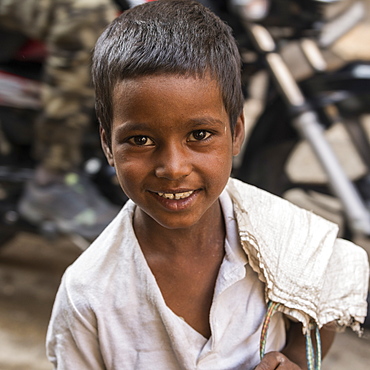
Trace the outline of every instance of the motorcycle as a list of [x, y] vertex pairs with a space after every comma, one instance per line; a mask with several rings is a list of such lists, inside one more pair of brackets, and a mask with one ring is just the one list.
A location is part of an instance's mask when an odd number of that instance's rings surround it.
[[[35, 164], [31, 154], [35, 119], [41, 109], [40, 92], [42, 67], [45, 56], [45, 49], [43, 44], [34, 40], [30, 40], [17, 33], [2, 29], [0, 31], [3, 43], [0, 53], [0, 247], [19, 233], [24, 232], [38, 234], [51, 238], [59, 237], [56, 226], [51, 222], [45, 222], [41, 225], [36, 226], [30, 223], [22, 217], [18, 210], [18, 204], [26, 183], [32, 178]], [[102, 153], [98, 131], [98, 123], [92, 111], [90, 130], [85, 135], [83, 145], [83, 170], [97, 186], [101, 193], [113, 203], [121, 206], [126, 202], [127, 198], [121, 190], [117, 182], [114, 169], [109, 166]], [[68, 235], [78, 247], [85, 250], [89, 243], [77, 235]]]
[[[243, 73], [246, 93], [249, 82], [262, 71], [268, 78], [268, 86], [263, 108], [246, 141], [244, 153], [234, 167], [234, 176], [283, 197], [292, 190], [298, 189], [311, 197], [315, 203], [320, 203], [323, 195], [339, 199], [341, 205], [337, 211], [344, 216], [344, 236], [351, 238], [357, 235], [370, 235], [370, 162], [370, 148], [368, 136], [359, 118], [369, 113], [370, 105], [370, 64], [362, 61], [350, 63], [338, 69], [328, 70], [322, 52], [360, 21], [364, 13], [363, 2], [343, 0], [272, 0], [206, 0], [202, 1], [230, 24], [241, 49], [244, 63]], [[53, 225], [43, 225], [41, 230], [24, 221], [17, 210], [17, 203], [25, 183], [32, 175], [34, 163], [31, 158], [32, 121], [40, 108], [38, 96], [43, 47], [17, 35], [8, 35], [1, 39], [11, 40], [7, 48], [2, 47], [0, 55], [0, 245], [21, 231], [28, 231], [50, 235], [56, 234]], [[102, 157], [96, 127], [86, 136], [84, 169], [100, 186], [101, 190], [115, 203], [123, 204], [126, 200], [114, 182], [114, 174]], [[365, 168], [364, 172], [355, 179], [348, 177], [324, 134], [339, 124], [345, 127]], [[298, 180], [290, 176], [288, 164], [302, 142], [308, 142], [329, 180], [320, 183]], [[290, 41], [297, 42], [314, 72], [309, 78], [298, 80], [294, 78], [280, 51]], [[339, 4], [344, 4], [340, 12], [329, 19], [325, 17], [327, 10]], [[145, 0], [119, 1], [124, 7], [135, 6]], [[22, 47], [22, 60], [17, 59], [17, 52]], [[3, 53], [13, 57], [4, 61]]]
[[[323, 52], [362, 20], [365, 11], [364, 4], [360, 1], [320, 0], [234, 0], [216, 4], [220, 16], [233, 14], [232, 27], [240, 46], [244, 64], [243, 73], [246, 82], [253, 81], [253, 76], [265, 76], [267, 81], [262, 107], [246, 140], [244, 151], [234, 168], [234, 176], [277, 195], [289, 198], [297, 190], [307, 196], [310, 201], [310, 208], [315, 203], [326, 217], [336, 211], [342, 222], [342, 236], [351, 239], [357, 236], [370, 237], [370, 152], [369, 135], [363, 120], [369, 117], [370, 109], [370, 63], [363, 61], [354, 61], [335, 68], [328, 68]], [[344, 127], [351, 145], [362, 165], [361, 173], [352, 175], [344, 168], [328, 139], [328, 134], [339, 126]], [[301, 177], [292, 175], [292, 162], [304, 145], [310, 148], [311, 155], [321, 167], [322, 178], [314, 181], [309, 177], [304, 179], [306, 162], [300, 163]], [[285, 47], [295, 43], [311, 68], [309, 77], [299, 79], [292, 74], [291, 69], [282, 55]]]

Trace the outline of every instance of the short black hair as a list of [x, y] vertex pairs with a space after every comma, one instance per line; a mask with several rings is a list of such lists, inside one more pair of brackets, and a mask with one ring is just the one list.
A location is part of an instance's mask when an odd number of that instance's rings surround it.
[[243, 96], [241, 86], [241, 58], [231, 28], [210, 10], [196, 1], [178, 0], [159, 0], [137, 6], [124, 12], [111, 23], [102, 34], [96, 44], [93, 55], [92, 72], [96, 101], [96, 113], [102, 127], [105, 131], [108, 144], [111, 145], [112, 107], [112, 97], [114, 89], [117, 83], [125, 79], [151, 75], [172, 74], [201, 78], [209, 75], [218, 82], [224, 105], [229, 117], [232, 133], [237, 120], [243, 109]]

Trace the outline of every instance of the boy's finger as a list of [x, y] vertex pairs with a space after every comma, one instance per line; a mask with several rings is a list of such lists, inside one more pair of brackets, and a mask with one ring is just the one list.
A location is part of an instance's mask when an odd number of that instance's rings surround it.
[[273, 370], [277, 369], [281, 370], [285, 369], [286, 370], [300, 370], [301, 368], [297, 365], [288, 360], [286, 356], [279, 352], [268, 352], [263, 358], [260, 364], [256, 366], [254, 370]]

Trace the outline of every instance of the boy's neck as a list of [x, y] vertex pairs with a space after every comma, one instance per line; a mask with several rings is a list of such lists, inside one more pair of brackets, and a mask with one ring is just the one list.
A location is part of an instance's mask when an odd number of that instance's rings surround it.
[[225, 233], [226, 235], [223, 216], [220, 204], [218, 202], [210, 217], [205, 217], [204, 222], [201, 222], [188, 228], [172, 229], [165, 228], [160, 225], [150, 218], [143, 212], [137, 209], [135, 213], [134, 222], [134, 227], [136, 235], [144, 255], [152, 253], [166, 254], [168, 257], [173, 256], [179, 257], [182, 255], [185, 257], [190, 255], [195, 256], [220, 251], [220, 246], [224, 247]]
[[216, 281], [225, 252], [224, 246], [225, 236], [225, 227], [224, 220], [219, 202], [216, 203], [211, 213], [191, 228], [181, 229], [166, 229], [152, 220], [141, 221], [144, 212], [135, 212], [134, 227], [140, 245], [146, 260], [155, 278], [167, 306], [176, 314], [181, 317], [195, 330], [208, 339], [211, 335], [211, 330], [209, 318]]

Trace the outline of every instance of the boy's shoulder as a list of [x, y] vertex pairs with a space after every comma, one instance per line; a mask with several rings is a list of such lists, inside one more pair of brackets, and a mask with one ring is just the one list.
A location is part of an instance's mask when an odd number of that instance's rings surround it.
[[291, 233], [297, 222], [301, 223], [307, 227], [313, 223], [331, 231], [336, 235], [338, 231], [337, 225], [315, 214], [311, 211], [302, 208], [294, 204], [287, 200], [261, 189], [231, 177], [228, 183], [226, 189], [233, 201], [236, 212], [249, 216], [249, 221], [256, 225], [260, 224], [265, 226], [269, 225], [269, 227], [274, 229], [274, 235], [276, 230], [283, 232], [287, 227]]
[[98, 237], [74, 262], [67, 270], [65, 275], [69, 277], [67, 282], [70, 287], [76, 290], [81, 291], [88, 287], [93, 287], [96, 282], [100, 287], [106, 282], [107, 286], [113, 286], [112, 278], [120, 275], [129, 276], [128, 272], [133, 268], [132, 266], [141, 258], [140, 251], [136, 248], [137, 242], [133, 228], [132, 221], [135, 206], [132, 201], [128, 201], [118, 214], [107, 227]]

